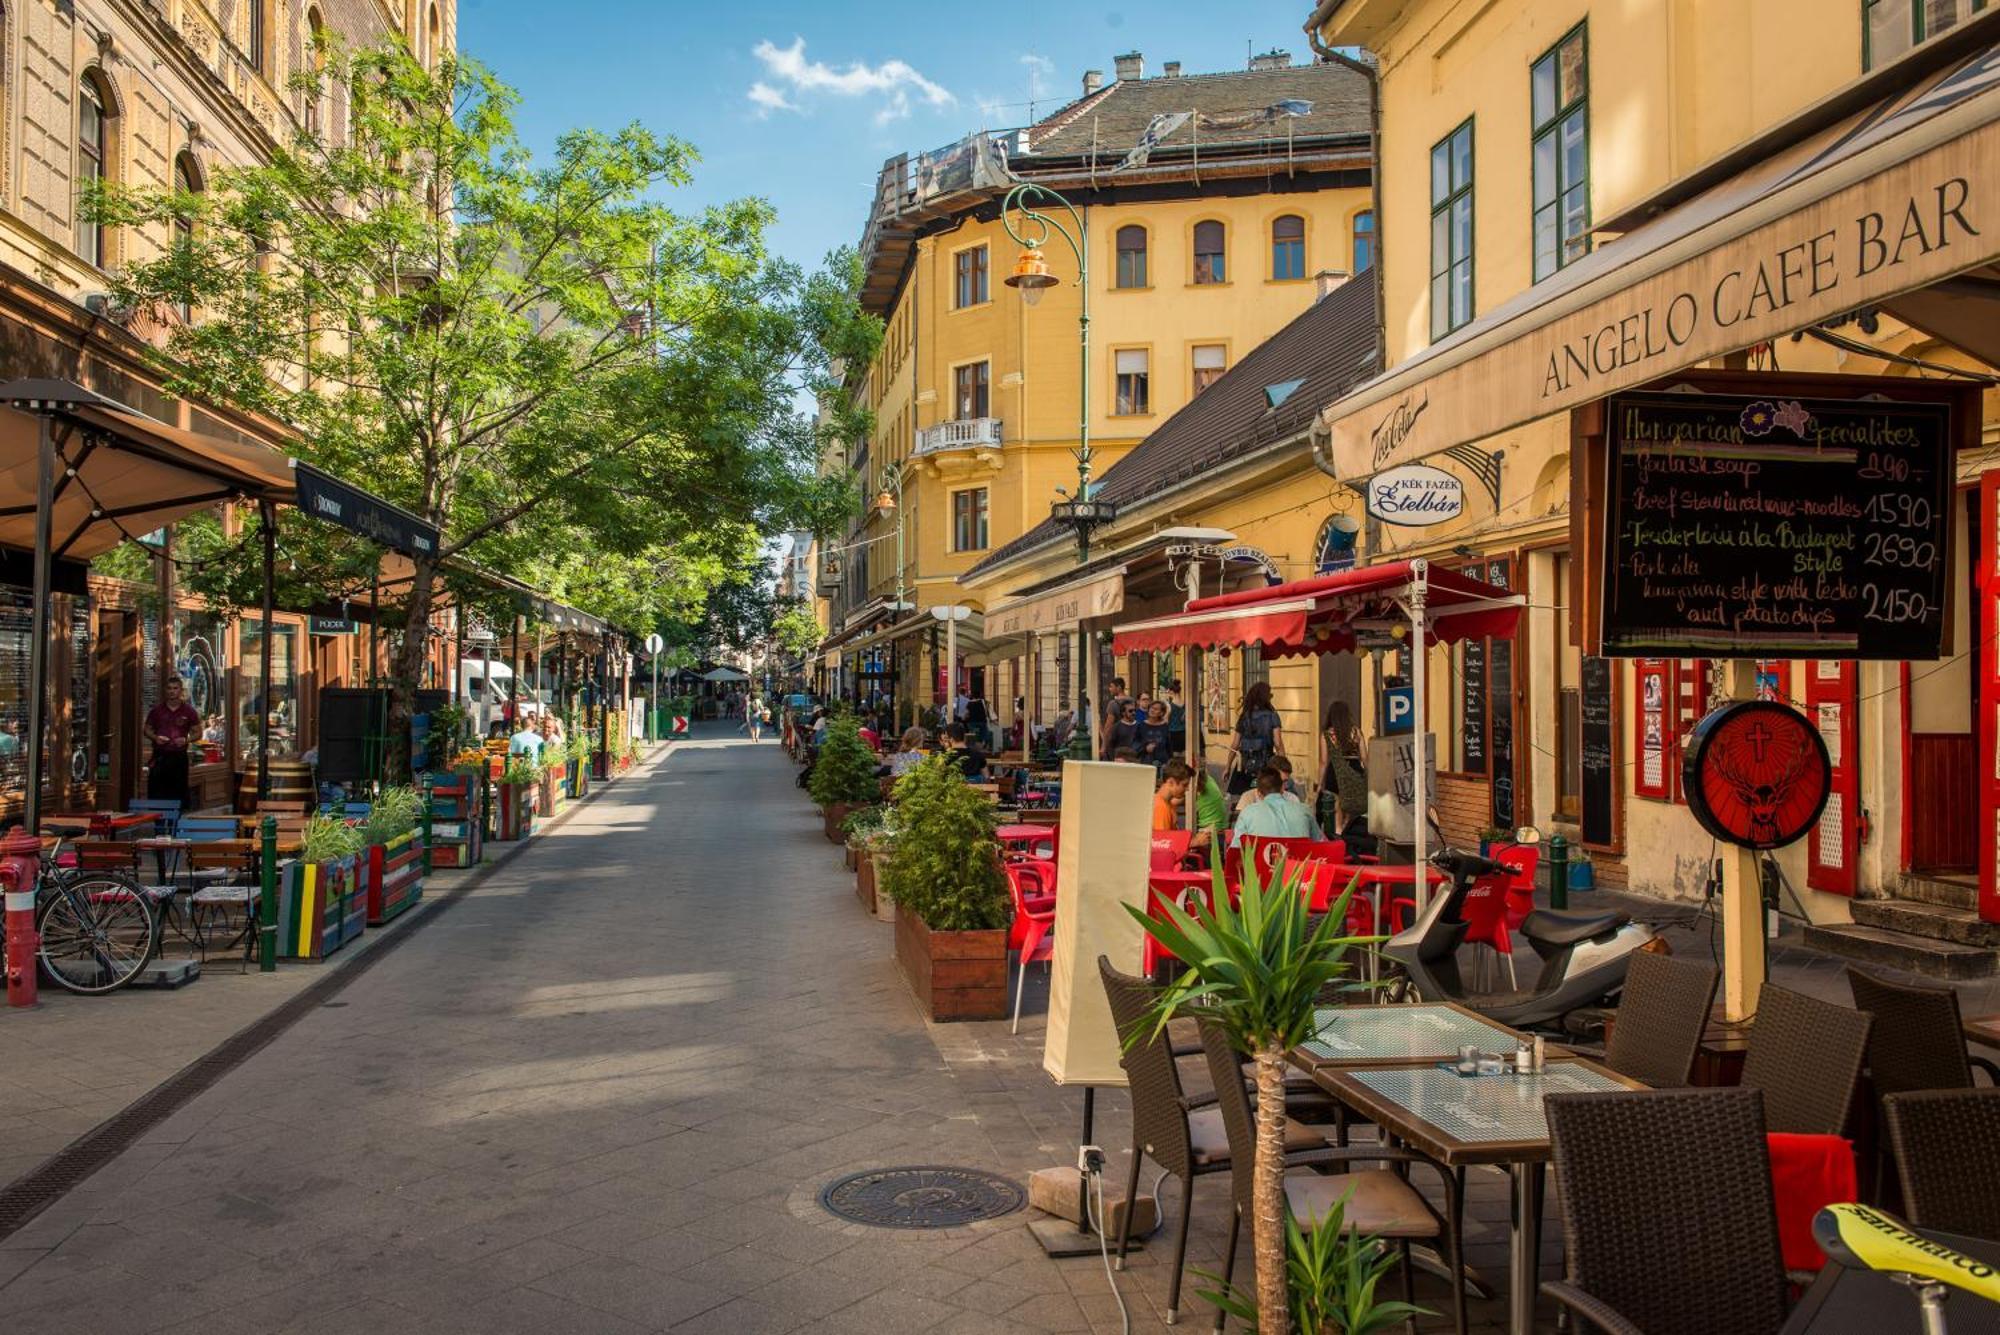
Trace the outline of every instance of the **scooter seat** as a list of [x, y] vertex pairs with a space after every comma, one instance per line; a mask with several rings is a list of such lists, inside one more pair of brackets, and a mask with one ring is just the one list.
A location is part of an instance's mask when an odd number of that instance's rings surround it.
[[1530, 941], [1553, 947], [1571, 946], [1606, 934], [1624, 925], [1630, 920], [1629, 915], [1619, 912], [1584, 914], [1558, 913], [1546, 910], [1535, 910], [1522, 921], [1520, 933]]

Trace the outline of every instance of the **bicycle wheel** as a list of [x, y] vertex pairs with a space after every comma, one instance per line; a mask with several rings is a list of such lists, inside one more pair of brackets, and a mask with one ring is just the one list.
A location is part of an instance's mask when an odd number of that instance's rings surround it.
[[144, 969], [157, 945], [157, 927], [151, 903], [135, 880], [115, 873], [91, 873], [55, 885], [38, 912], [41, 966], [56, 983], [71, 992], [90, 995], [108, 993], [128, 983]]

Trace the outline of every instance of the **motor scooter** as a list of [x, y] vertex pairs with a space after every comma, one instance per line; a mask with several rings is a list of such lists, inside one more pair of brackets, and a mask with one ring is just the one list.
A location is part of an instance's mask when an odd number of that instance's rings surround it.
[[[1621, 912], [1561, 913], [1539, 909], [1529, 914], [1518, 929], [1543, 963], [1533, 988], [1506, 992], [1472, 992], [1461, 976], [1456, 955], [1469, 928], [1462, 909], [1478, 877], [1509, 875], [1510, 869], [1490, 859], [1450, 847], [1432, 819], [1441, 846], [1431, 862], [1450, 878], [1450, 888], [1434, 896], [1407, 928], [1391, 937], [1379, 950], [1400, 971], [1399, 994], [1410, 1000], [1457, 1002], [1514, 1029], [1564, 1034], [1564, 1016], [1581, 1009], [1615, 1005], [1624, 985], [1631, 955], [1638, 950], [1666, 951], [1668, 945], [1651, 928]], [[1525, 841], [1533, 842], [1533, 831], [1522, 831]]]

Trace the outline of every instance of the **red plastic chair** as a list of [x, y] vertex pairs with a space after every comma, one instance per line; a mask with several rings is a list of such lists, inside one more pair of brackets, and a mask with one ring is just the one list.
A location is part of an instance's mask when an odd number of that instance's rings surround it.
[[1507, 925], [1510, 931], [1516, 929], [1534, 909], [1535, 881], [1541, 849], [1539, 845], [1511, 845], [1494, 853], [1494, 859], [1510, 869], [1511, 874], [1507, 889]]
[[1186, 858], [1192, 837], [1192, 832], [1183, 830], [1155, 832], [1151, 837], [1150, 860], [1149, 869], [1155, 871], [1178, 870]]
[[1306, 838], [1264, 837], [1246, 835], [1237, 840], [1244, 858], [1249, 859], [1258, 871], [1261, 883], [1268, 884], [1281, 858], [1295, 869], [1308, 862], [1333, 860], [1344, 857], [1344, 844]]
[[1461, 910], [1467, 925], [1465, 944], [1485, 945], [1505, 960], [1510, 988], [1516, 988], [1511, 932], [1508, 917], [1512, 883], [1511, 876], [1486, 875], [1475, 878], [1470, 885]]
[[[1011, 864], [1003, 868], [1007, 876], [1014, 914], [1010, 935], [1017, 938], [1015, 945], [1019, 958], [1013, 1019], [1011, 1032], [1017, 1033], [1025, 987], [1025, 975], [1030, 963], [1052, 961], [1055, 912], [1054, 895], [1042, 886], [1040, 873], [1027, 864]], [[1031, 885], [1041, 892], [1031, 899], [1029, 892]]]

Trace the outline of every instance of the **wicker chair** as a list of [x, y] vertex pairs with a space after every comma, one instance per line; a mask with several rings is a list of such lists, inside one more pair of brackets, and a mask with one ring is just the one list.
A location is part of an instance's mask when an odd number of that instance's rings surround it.
[[2000, 1175], [2000, 1088], [1895, 1093], [1883, 1100], [1887, 1132], [1903, 1193], [1904, 1211], [1912, 1225], [1978, 1238], [2000, 1240], [2000, 1192], [1993, 1186]]
[[1762, 989], [1742, 1073], [1741, 1084], [1764, 1092], [1764, 1118], [1769, 1132], [1844, 1135], [1850, 1119], [1872, 1024], [1871, 1015], [1768, 984]]
[[1644, 951], [1633, 954], [1616, 1020], [1603, 1059], [1612, 1070], [1655, 1087], [1684, 1087], [1710, 1014], [1720, 972], [1710, 964]]
[[[1411, 1241], [1432, 1238], [1443, 1244], [1452, 1276], [1455, 1335], [1465, 1335], [1466, 1328], [1460, 1182], [1445, 1166], [1417, 1152], [1380, 1143], [1348, 1147], [1330, 1147], [1288, 1156], [1288, 1168], [1379, 1162], [1395, 1165], [1396, 1171], [1288, 1172], [1283, 1180], [1288, 1213], [1307, 1232], [1344, 1200], [1344, 1228], [1388, 1241], [1400, 1250], [1404, 1299], [1413, 1300]], [[1242, 1219], [1254, 1201], [1254, 1112], [1241, 1071], [1241, 1057], [1220, 1027], [1203, 1022], [1200, 1034], [1230, 1149], [1234, 1206], [1222, 1280], [1224, 1290], [1231, 1284]], [[1404, 1176], [1410, 1164], [1422, 1164], [1437, 1174], [1447, 1206], [1442, 1217]], [[1214, 1330], [1222, 1331], [1228, 1314], [1218, 1309]]]
[[1544, 1284], [1541, 1290], [1591, 1326], [1614, 1335], [1774, 1335], [1786, 1319], [1786, 1277], [1779, 1237], [1760, 1092], [1753, 1089], [1697, 1089], [1549, 1095], [1546, 1102], [1566, 1245], [1566, 1280]]
[[[1195, 1178], [1231, 1170], [1231, 1141], [1213, 1096], [1189, 1096], [1182, 1084], [1173, 1048], [1166, 1035], [1156, 1035], [1126, 1048], [1119, 1059], [1129, 1081], [1134, 1137], [1126, 1194], [1128, 1202], [1136, 1198], [1142, 1158], [1147, 1156], [1182, 1184], [1182, 1204], [1168, 1298], [1169, 1323], [1177, 1316]], [[1098, 962], [1115, 1026], [1122, 1036], [1144, 1031], [1151, 1024], [1150, 1011], [1158, 991], [1146, 979], [1116, 971], [1102, 955]], [[1287, 1121], [1286, 1142], [1288, 1153], [1325, 1149], [1325, 1135], [1301, 1123]], [[1119, 1263], [1122, 1268], [1131, 1235], [1125, 1229], [1119, 1241]]]
[[[1959, 995], [1954, 988], [1899, 984], [1850, 965], [1846, 970], [1856, 1007], [1876, 1017], [1866, 1058], [1870, 1081], [1876, 1098], [1915, 1091], [1972, 1089], [1975, 1067], [1984, 1070], [1993, 1083], [2000, 1086], [2000, 1067], [1968, 1053], [1961, 1020]], [[1878, 1136], [1876, 1148], [1876, 1198], [1888, 1203], [1887, 1185], [1890, 1154], [1886, 1136]]]

